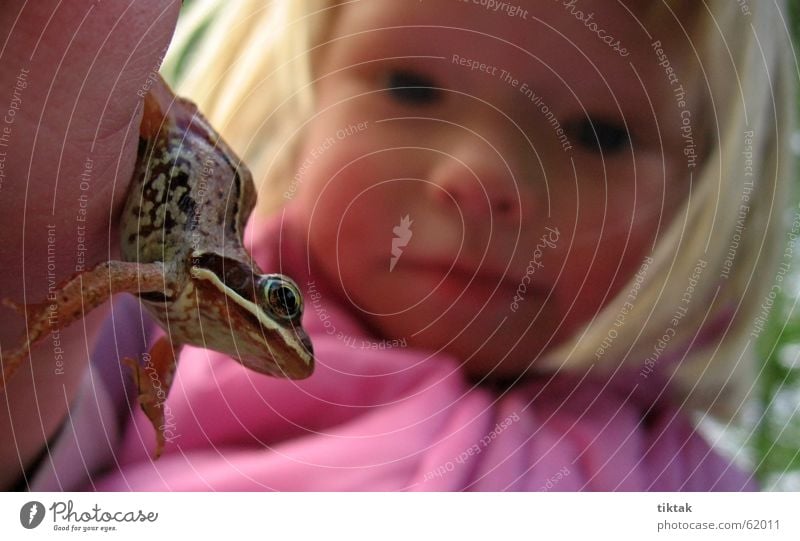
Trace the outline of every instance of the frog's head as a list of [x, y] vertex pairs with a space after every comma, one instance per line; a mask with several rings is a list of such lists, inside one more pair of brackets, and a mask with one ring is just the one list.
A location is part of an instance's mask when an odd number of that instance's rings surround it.
[[313, 348], [310, 339], [301, 325], [303, 303], [301, 291], [293, 280], [282, 274], [260, 274], [254, 264], [214, 253], [194, 252], [192, 256], [191, 275], [198, 297], [198, 301], [202, 342], [196, 345], [226, 353], [251, 369], [274, 376], [300, 379], [310, 376], [314, 368]]

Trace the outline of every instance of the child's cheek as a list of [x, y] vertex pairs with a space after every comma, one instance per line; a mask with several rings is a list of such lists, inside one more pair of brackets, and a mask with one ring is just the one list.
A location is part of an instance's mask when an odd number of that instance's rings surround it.
[[301, 179], [297, 204], [306, 224], [310, 247], [316, 260], [322, 265], [337, 283], [341, 280], [348, 282], [363, 279], [362, 262], [371, 260], [370, 247], [383, 240], [380, 233], [390, 234], [392, 226], [383, 223], [388, 215], [387, 202], [393, 199], [390, 194], [392, 187], [390, 182], [379, 182], [389, 174], [382, 169], [380, 158], [368, 154], [357, 139], [357, 135], [344, 136], [341, 140], [335, 136], [329, 147], [324, 149], [320, 147], [310, 149], [313, 157], [316, 153], [316, 159], [307, 166]]

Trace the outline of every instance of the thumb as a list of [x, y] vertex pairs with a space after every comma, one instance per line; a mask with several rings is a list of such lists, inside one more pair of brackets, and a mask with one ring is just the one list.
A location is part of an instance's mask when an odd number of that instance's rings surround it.
[[[20, 247], [10, 237], [25, 241], [28, 254], [42, 253], [37, 244], [44, 243], [43, 233], [51, 223], [65, 236], [76, 230], [76, 217], [81, 211], [86, 229], [81, 232], [88, 239], [108, 239], [108, 225], [122, 205], [135, 161], [142, 99], [152, 83], [175, 26], [180, 5], [179, 0], [143, 0], [74, 2], [5, 0], [0, 15], [0, 154], [3, 164], [0, 188], [4, 212], [0, 214], [0, 226], [9, 233], [1, 250]], [[88, 243], [87, 263], [101, 259], [109, 250], [101, 241]]]
[[[125, 129], [141, 115], [135, 112], [148, 82], [148, 74], [157, 69], [174, 28], [180, 3], [176, 0], [130, 0], [126, 2], [67, 3], [51, 1], [29, 2], [13, 1], [5, 5], [0, 16], [0, 27], [6, 45], [0, 52], [0, 97], [11, 97], [7, 107], [0, 99], [0, 114], [7, 112], [0, 133], [5, 129], [8, 145], [14, 147], [15, 163], [11, 168], [17, 183], [28, 177], [38, 183], [51, 184], [62, 175], [65, 185], [74, 181], [80, 173], [87, 153], [97, 157], [96, 169], [105, 170], [123, 156], [120, 174], [132, 172], [136, 139], [125, 141]], [[3, 186], [16, 192], [18, 186]]]

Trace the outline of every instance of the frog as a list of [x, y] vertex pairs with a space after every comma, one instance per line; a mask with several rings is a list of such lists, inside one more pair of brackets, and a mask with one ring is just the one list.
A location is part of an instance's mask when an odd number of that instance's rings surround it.
[[250, 171], [190, 100], [176, 96], [160, 75], [144, 98], [136, 162], [120, 219], [120, 260], [106, 261], [62, 281], [44, 303], [21, 305], [4, 298], [3, 302], [25, 316], [28, 330], [17, 350], [3, 351], [0, 391], [29, 356], [30, 348], [48, 335], [77, 321], [117, 293], [133, 294], [166, 332], [139, 361], [127, 357], [120, 361], [130, 368], [140, 406], [156, 430], [155, 459], [162, 455], [165, 443], [164, 404], [174, 380], [181, 347], [190, 345], [217, 351], [260, 374], [298, 380], [312, 376], [315, 364], [312, 342], [302, 326], [303, 296], [296, 282], [284, 274], [263, 272], [244, 247], [244, 230], [256, 203], [256, 190]]

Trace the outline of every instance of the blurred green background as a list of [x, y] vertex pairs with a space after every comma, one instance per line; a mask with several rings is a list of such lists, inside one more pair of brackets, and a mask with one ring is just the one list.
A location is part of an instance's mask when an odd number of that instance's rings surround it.
[[[800, 260], [795, 249], [795, 259], [792, 266], [791, 276], [774, 305], [770, 319], [757, 345], [758, 356], [764, 365], [759, 382], [759, 398], [755, 413], [756, 429], [744, 442], [753, 452], [754, 466], [764, 490], [785, 490], [800, 491], [800, 307], [800, 274], [798, 268]], [[800, 43], [800, 0], [790, 0], [790, 18], [795, 44]], [[793, 149], [796, 156], [800, 153], [800, 133], [796, 132], [793, 141]], [[800, 187], [800, 179], [795, 179], [796, 186]], [[800, 96], [798, 96], [798, 111], [800, 111]]]

